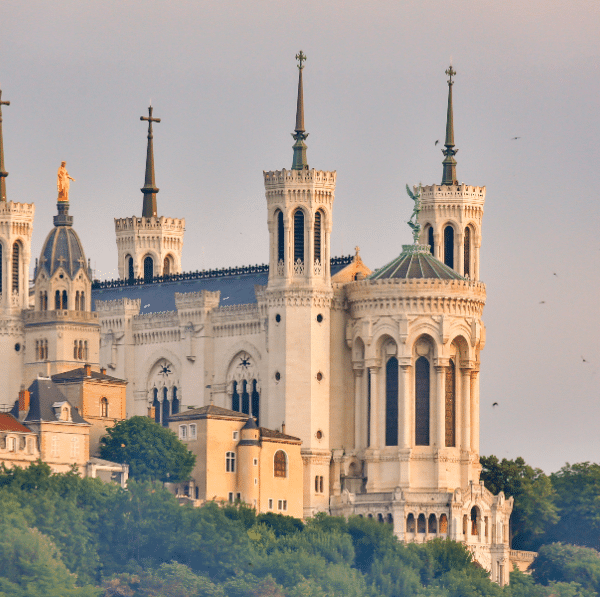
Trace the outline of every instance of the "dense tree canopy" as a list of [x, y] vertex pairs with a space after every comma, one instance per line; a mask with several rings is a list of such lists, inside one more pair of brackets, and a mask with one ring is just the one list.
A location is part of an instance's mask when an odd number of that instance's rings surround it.
[[557, 523], [558, 517], [555, 501], [556, 495], [550, 479], [542, 470], [531, 467], [520, 457], [514, 460], [503, 459], [499, 461], [497, 457], [492, 455], [488, 457], [482, 456], [480, 460], [482, 466], [481, 477], [488, 489], [496, 495], [502, 490], [506, 497], [514, 497], [515, 502], [510, 520], [511, 540], [513, 549], [534, 550], [540, 545], [542, 538], [552, 524]]
[[151, 480], [159, 480], [163, 482], [179, 482], [188, 479], [195, 463], [195, 457], [177, 437], [175, 433], [168, 429], [157, 424], [147, 417], [135, 416], [129, 419], [118, 422], [114, 427], [107, 429], [107, 435], [101, 438], [100, 449], [100, 454], [102, 458], [115, 462], [128, 464], [131, 478], [142, 481]]

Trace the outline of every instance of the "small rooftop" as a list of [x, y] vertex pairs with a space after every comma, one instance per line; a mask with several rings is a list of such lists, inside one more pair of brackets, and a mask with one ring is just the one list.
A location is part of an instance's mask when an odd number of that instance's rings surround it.
[[69, 381], [75, 381], [85, 379], [92, 379], [126, 384], [126, 381], [115, 377], [110, 376], [105, 373], [91, 370], [89, 377], [87, 374], [86, 367], [81, 367], [51, 376], [52, 381], [59, 383]]
[[15, 417], [8, 413], [0, 413], [0, 431], [12, 431], [22, 433], [32, 433], [30, 429], [21, 424]]

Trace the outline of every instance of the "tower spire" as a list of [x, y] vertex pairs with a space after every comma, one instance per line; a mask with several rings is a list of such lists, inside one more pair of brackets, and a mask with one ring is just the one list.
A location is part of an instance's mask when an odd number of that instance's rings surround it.
[[295, 141], [293, 148], [294, 153], [293, 158], [292, 170], [303, 170], [308, 169], [306, 151], [307, 147], [304, 141], [308, 136], [308, 133], [305, 133], [304, 124], [303, 86], [302, 72], [304, 67], [303, 62], [306, 62], [306, 57], [301, 50], [296, 56], [296, 60], [300, 63], [298, 64], [299, 74], [297, 105], [295, 133], [291, 134]]
[[456, 175], [456, 167], [457, 163], [454, 157], [459, 151], [454, 149], [453, 107], [452, 100], [452, 87], [454, 83], [452, 77], [456, 75], [456, 71], [454, 71], [452, 65], [444, 72], [448, 77], [448, 88], [449, 86], [448, 96], [447, 119], [446, 128], [445, 149], [441, 149], [445, 158], [443, 161], [443, 176], [442, 185], [458, 185], [458, 181]]
[[153, 122], [159, 123], [161, 119], [152, 117], [153, 107], [150, 105], [148, 109], [149, 113], [149, 117], [139, 117], [143, 121], [148, 121], [147, 150], [145, 177], [145, 183], [141, 191], [144, 195], [142, 217], [148, 217], [157, 216], [157, 208], [156, 195], [159, 191], [155, 183], [153, 146], [153, 130], [152, 126]]
[[0, 88], [0, 202], [6, 202], [6, 186], [5, 179], [8, 175], [8, 172], [5, 171], [4, 162], [3, 142], [2, 123], [2, 105], [10, 105], [10, 101], [2, 101], [1, 97], [2, 95], [2, 91]]

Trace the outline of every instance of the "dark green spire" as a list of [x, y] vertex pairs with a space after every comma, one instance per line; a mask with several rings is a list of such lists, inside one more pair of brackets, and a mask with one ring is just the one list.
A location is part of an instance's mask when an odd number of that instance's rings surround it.
[[148, 121], [147, 150], [145, 177], [145, 183], [141, 191], [144, 195], [142, 217], [148, 217], [157, 216], [157, 208], [156, 195], [159, 191], [155, 183], [154, 163], [153, 150], [153, 130], [152, 126], [153, 122], [159, 123], [160, 119], [152, 117], [153, 108], [150, 104], [149, 109], [149, 117], [139, 117], [143, 121]]
[[296, 142], [293, 147], [293, 159], [292, 170], [308, 170], [306, 151], [307, 147], [304, 141], [308, 136], [308, 133], [305, 133], [304, 122], [303, 87], [302, 71], [304, 67], [303, 62], [306, 61], [306, 57], [301, 50], [296, 56], [298, 63], [299, 75], [296, 120], [295, 132], [292, 136]]
[[8, 172], [5, 171], [4, 162], [3, 142], [2, 125], [2, 113], [1, 109], [2, 105], [10, 105], [10, 101], [2, 101], [1, 97], [3, 92], [0, 89], [0, 201], [6, 202], [6, 186], [5, 179], [8, 175]]
[[448, 83], [449, 90], [448, 93], [447, 119], [446, 128], [445, 149], [441, 149], [445, 158], [443, 161], [443, 176], [442, 185], [458, 185], [456, 174], [456, 167], [457, 163], [454, 157], [458, 151], [454, 149], [453, 107], [452, 102], [452, 87], [454, 83], [451, 78], [457, 74], [450, 65], [449, 69], [445, 70], [445, 74], [449, 76]]

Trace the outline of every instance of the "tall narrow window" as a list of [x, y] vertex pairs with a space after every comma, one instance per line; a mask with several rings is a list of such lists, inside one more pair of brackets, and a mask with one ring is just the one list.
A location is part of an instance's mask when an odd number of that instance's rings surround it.
[[314, 258], [315, 262], [322, 264], [321, 246], [322, 232], [322, 213], [320, 210], [315, 213], [314, 236]]
[[152, 406], [154, 410], [154, 419], [157, 424], [160, 424], [161, 416], [161, 405], [158, 399], [158, 389], [154, 387], [153, 392], [153, 401]]
[[287, 458], [285, 452], [279, 449], [274, 456], [274, 477], [287, 477]]
[[294, 213], [294, 264], [299, 260], [303, 263], [304, 261], [304, 213], [301, 209], [297, 209]]
[[39, 300], [40, 310], [43, 310], [43, 292], [40, 292], [39, 295]]
[[235, 471], [235, 453], [233, 452], [226, 452], [226, 472], [230, 472], [234, 473]]
[[434, 233], [433, 228], [431, 225], [428, 229], [428, 243], [430, 247], [431, 254], [435, 256], [435, 253], [434, 248], [435, 250], [434, 241]]
[[417, 359], [415, 366], [415, 445], [429, 445], [430, 441], [430, 365], [428, 360], [424, 356]]
[[101, 405], [100, 403], [101, 409], [101, 416], [104, 417], [108, 417], [108, 401], [106, 397], [101, 398]]
[[78, 358], [78, 343], [75, 339], [74, 344], [73, 358], [76, 359]]
[[0, 244], [0, 294], [2, 293], [3, 289], [3, 246], [1, 242]]
[[242, 393], [241, 398], [242, 408], [241, 412], [245, 414], [250, 414], [249, 394], [248, 391], [248, 384], [245, 379], [242, 383]]
[[13, 293], [19, 293], [19, 278], [20, 250], [20, 246], [18, 242], [15, 242], [13, 245], [12, 273], [12, 289]]
[[172, 397], [171, 414], [175, 414], [179, 413], [180, 406], [180, 402], [178, 396], [178, 392], [177, 387], [173, 387], [172, 393], [173, 399]]
[[398, 446], [398, 361], [396, 357], [391, 357], [386, 364], [386, 401], [385, 412], [386, 416], [385, 427], [385, 446]]
[[449, 225], [444, 228], [444, 262], [449, 268], [454, 268], [454, 230], [452, 226]]
[[238, 385], [237, 381], [233, 382], [232, 404], [232, 410], [238, 412], [240, 411], [240, 397], [238, 391]]
[[88, 342], [86, 341], [84, 341], [84, 348], [83, 357], [86, 361], [89, 360], [88, 349]]
[[47, 291], [44, 291], [43, 294], [43, 310], [48, 310], [48, 296]]
[[48, 346], [48, 342], [49, 341], [45, 340], [43, 342], [43, 356], [44, 360], [48, 360], [49, 359]]
[[78, 346], [78, 358], [79, 360], [83, 360], [84, 356], [83, 351], [83, 341], [79, 341]]
[[62, 292], [61, 309], [68, 309], [68, 297], [67, 292], [68, 291], [64, 290]]
[[445, 384], [445, 447], [455, 447], [455, 420], [456, 416], [455, 393], [455, 384], [456, 378], [454, 361], [450, 360], [449, 365], [446, 369]]
[[146, 256], [144, 260], [144, 282], [148, 283], [152, 282], [154, 275], [154, 271], [153, 260], [151, 256]]
[[131, 256], [127, 256], [126, 259], [127, 266], [128, 270], [128, 280], [129, 282], [133, 282], [134, 278], [134, 264], [133, 259]]
[[170, 403], [168, 397], [168, 391], [166, 387], [164, 387], [163, 390], [162, 413], [162, 425], [166, 427], [168, 426], [168, 419], [170, 414]]
[[80, 310], [84, 311], [86, 309], [85, 302], [85, 293], [82, 291], [80, 295]]
[[75, 300], [75, 310], [80, 310], [80, 292], [78, 291], [76, 291]]
[[260, 397], [259, 393], [257, 389], [257, 381], [252, 379], [252, 384], [251, 407], [252, 415], [255, 419], [257, 425], [260, 425]]
[[464, 235], [464, 277], [470, 276], [470, 269], [471, 247], [471, 231], [469, 227], [466, 227]]
[[278, 262], [284, 260], [284, 221], [283, 214], [280, 210], [277, 213], [277, 240]]
[[71, 438], [71, 457], [74, 458], [78, 458], [79, 456], [79, 437], [76, 436]]
[[59, 290], [56, 290], [55, 295], [55, 309], [58, 310], [61, 308], [61, 294]]
[[163, 276], [167, 276], [171, 274], [171, 265], [169, 256], [164, 257], [163, 268]]

